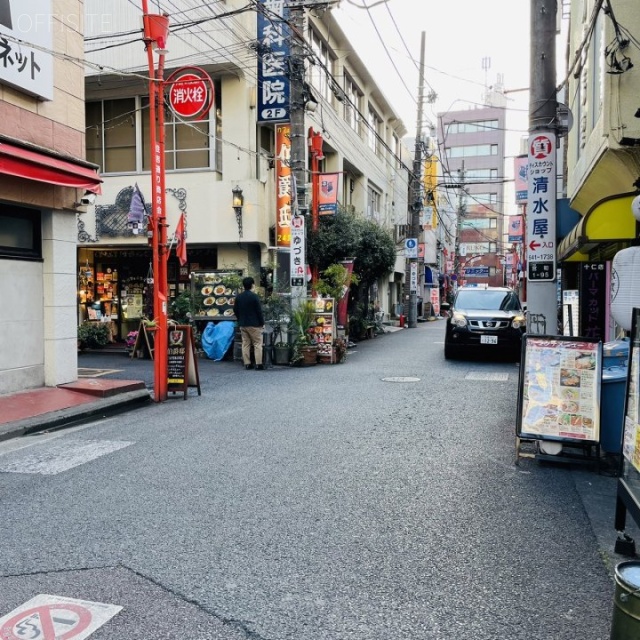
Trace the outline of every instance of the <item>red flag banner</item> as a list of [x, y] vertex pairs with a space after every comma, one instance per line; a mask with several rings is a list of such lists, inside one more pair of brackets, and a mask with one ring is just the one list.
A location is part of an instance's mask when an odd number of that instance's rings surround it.
[[177, 225], [175, 234], [176, 238], [176, 254], [182, 267], [187, 263], [186, 232], [184, 211], [181, 215]]
[[319, 175], [318, 211], [319, 215], [332, 215], [336, 213], [337, 209], [338, 179], [340, 174], [334, 173], [324, 173]]

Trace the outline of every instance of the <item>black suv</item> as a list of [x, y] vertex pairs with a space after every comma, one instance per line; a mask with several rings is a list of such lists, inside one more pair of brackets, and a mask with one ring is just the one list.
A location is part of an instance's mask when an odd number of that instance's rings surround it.
[[526, 329], [526, 320], [519, 298], [513, 290], [507, 287], [463, 286], [457, 292], [447, 320], [444, 347], [444, 355], [446, 359], [483, 352], [498, 354], [517, 361], [520, 359], [522, 336]]

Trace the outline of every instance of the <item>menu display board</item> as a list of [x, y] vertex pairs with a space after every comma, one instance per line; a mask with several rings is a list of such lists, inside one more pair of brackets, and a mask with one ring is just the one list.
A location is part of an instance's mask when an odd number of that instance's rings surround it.
[[314, 338], [318, 346], [318, 355], [332, 356], [332, 349], [335, 336], [335, 324], [334, 320], [335, 302], [333, 298], [314, 298], [313, 300], [315, 307], [314, 319], [315, 325], [312, 329]]
[[518, 400], [517, 436], [524, 438], [586, 443], [598, 443], [600, 435], [600, 392], [602, 361], [602, 343], [594, 339], [580, 338], [575, 339], [563, 336], [545, 336], [525, 335], [520, 374], [520, 390]]
[[236, 295], [239, 293], [242, 270], [212, 270], [210, 271], [199, 271], [190, 273], [192, 295], [194, 310], [195, 319], [220, 320], [235, 320], [233, 309]]
[[168, 392], [173, 393], [182, 391], [186, 400], [188, 387], [193, 386], [197, 387], [199, 396], [201, 393], [195, 348], [191, 327], [187, 325], [173, 325], [168, 328], [167, 373]]
[[[623, 418], [623, 444], [618, 481], [615, 520], [615, 529], [620, 532], [625, 531], [627, 509], [629, 510], [637, 525], [640, 526], [640, 409], [637, 396], [640, 392], [640, 309], [634, 308], [632, 312], [632, 325], [630, 339], [630, 349], [627, 376], [627, 381]], [[616, 543], [616, 552], [618, 552], [618, 543]]]

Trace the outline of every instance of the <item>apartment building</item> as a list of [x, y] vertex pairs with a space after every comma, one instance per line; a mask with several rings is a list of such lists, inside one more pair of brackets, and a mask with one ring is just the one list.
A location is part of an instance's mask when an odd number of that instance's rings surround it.
[[453, 247], [442, 244], [446, 255], [441, 261], [448, 266], [446, 275], [449, 282], [457, 285], [479, 283], [497, 286], [505, 284], [505, 249], [503, 237], [505, 227], [504, 200], [505, 106], [484, 106], [438, 114], [438, 146], [442, 168], [441, 187], [438, 192], [443, 212], [455, 212], [456, 225], [453, 231], [455, 242]]
[[[615, 11], [606, 11], [606, 4], [592, 0], [570, 2], [570, 18], [566, 84], [569, 108], [572, 114], [573, 126], [568, 133], [566, 158], [567, 192], [571, 207], [581, 215], [581, 219], [559, 244], [557, 257], [562, 269], [562, 289], [576, 292], [580, 296], [579, 333], [607, 340], [617, 337], [617, 329], [609, 313], [609, 288], [612, 274], [611, 261], [617, 252], [637, 242], [638, 226], [631, 212], [631, 202], [638, 193], [640, 173], [640, 58], [636, 47], [629, 46], [627, 34], [637, 34], [640, 29], [640, 17], [634, 0], [620, 0], [615, 3]], [[599, 288], [604, 292], [600, 303], [589, 299], [586, 293], [594, 273], [602, 273]]]
[[0, 16], [0, 36], [3, 42], [3, 63], [0, 67], [0, 296], [3, 306], [0, 322], [3, 336], [0, 351], [0, 394], [71, 382], [77, 379], [76, 262], [76, 214], [86, 196], [99, 193], [101, 181], [96, 166], [85, 161], [83, 42], [83, 3], [79, 0], [38, 0], [30, 3], [5, 3]]
[[[188, 288], [192, 271], [216, 269], [235, 269], [255, 273], [268, 272], [288, 248], [279, 246], [282, 211], [278, 206], [278, 162], [281, 157], [277, 136], [282, 121], [263, 117], [264, 79], [259, 72], [259, 56], [274, 53], [275, 37], [266, 44], [257, 27], [266, 14], [271, 22], [284, 3], [261, 2], [261, 11], [238, 0], [207, 6], [175, 0], [165, 58], [164, 78], [184, 67], [195, 67], [209, 75], [215, 89], [212, 108], [204, 119], [184, 121], [166, 108], [166, 212], [169, 239], [182, 213], [186, 221], [187, 264], [181, 265], [172, 251], [168, 263], [169, 294], [173, 296]], [[140, 309], [126, 314], [121, 304], [123, 292], [141, 294], [153, 278], [146, 234], [136, 233], [128, 217], [136, 184], [146, 202], [150, 202], [151, 160], [149, 150], [148, 65], [140, 26], [143, 13], [134, 1], [86, 0], [87, 26], [86, 56], [89, 63], [85, 80], [86, 96], [87, 158], [99, 165], [104, 182], [101, 196], [80, 216], [78, 226], [78, 263], [87, 276], [78, 281], [79, 299], [78, 320], [86, 318], [87, 308], [99, 302], [109, 313], [120, 340], [139, 322]], [[408, 171], [402, 160], [401, 139], [406, 130], [369, 71], [352, 48], [330, 10], [304, 14], [304, 130], [323, 134], [318, 171], [338, 174], [338, 206], [390, 229], [407, 219]], [[386, 311], [401, 295], [405, 264], [400, 260], [394, 272], [377, 284], [375, 295]], [[283, 50], [280, 69], [286, 68], [291, 51]], [[242, 208], [234, 207], [233, 197], [241, 190]], [[292, 81], [284, 72], [282, 84]], [[308, 156], [304, 161], [310, 181]]]

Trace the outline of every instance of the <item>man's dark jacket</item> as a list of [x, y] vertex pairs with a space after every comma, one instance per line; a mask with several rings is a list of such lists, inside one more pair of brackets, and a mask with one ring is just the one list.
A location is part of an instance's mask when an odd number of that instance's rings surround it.
[[237, 296], [234, 303], [234, 313], [238, 321], [238, 326], [243, 327], [260, 327], [264, 326], [264, 321], [260, 299], [258, 295], [251, 290], [245, 290]]

